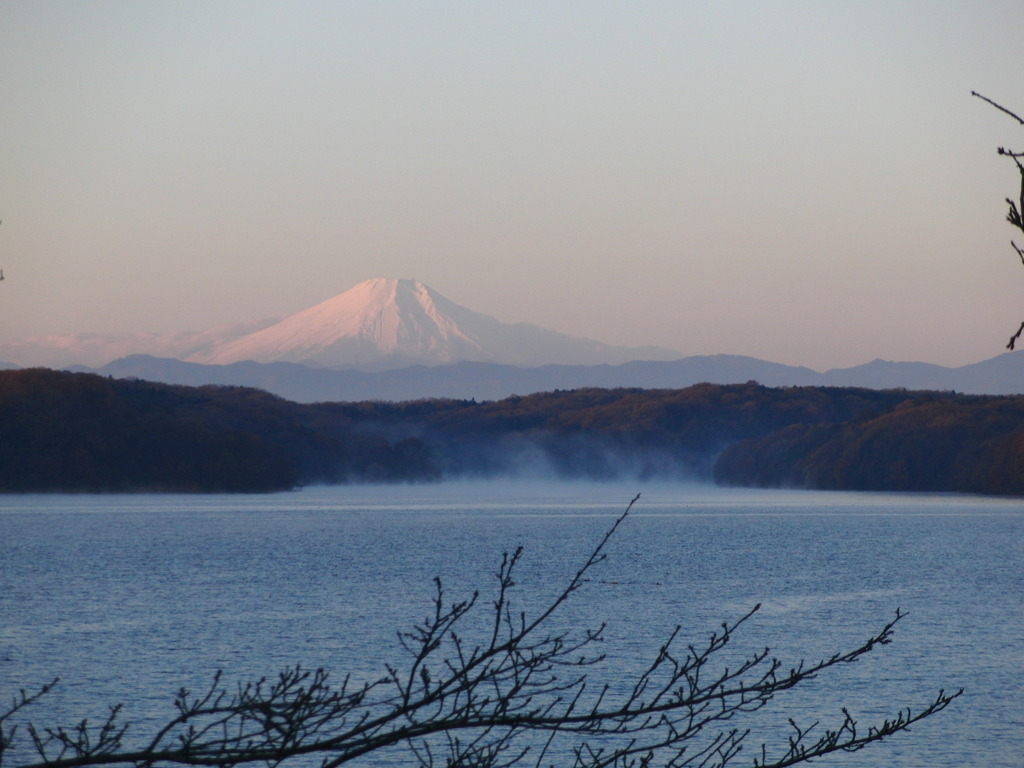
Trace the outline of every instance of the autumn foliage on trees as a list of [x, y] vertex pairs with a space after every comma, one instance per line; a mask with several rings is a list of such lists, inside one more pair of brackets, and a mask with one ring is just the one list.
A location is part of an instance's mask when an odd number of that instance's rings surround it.
[[800, 487], [831, 490], [850, 490], [967, 492], [1024, 495], [1024, 401], [1020, 398], [934, 398], [923, 396], [904, 402], [879, 415], [842, 423], [793, 425], [765, 437], [741, 441], [726, 449], [715, 464], [715, 478], [719, 483], [763, 487]]

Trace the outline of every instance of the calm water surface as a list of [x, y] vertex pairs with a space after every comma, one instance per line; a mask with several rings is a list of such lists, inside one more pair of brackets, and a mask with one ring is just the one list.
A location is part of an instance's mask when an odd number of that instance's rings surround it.
[[140, 736], [149, 722], [171, 713], [171, 697], [182, 686], [200, 689], [219, 668], [234, 682], [273, 673], [294, 663], [368, 677], [402, 658], [394, 633], [428, 614], [436, 575], [452, 597], [466, 597], [478, 586], [486, 598], [502, 553], [521, 544], [527, 549], [520, 573], [521, 605], [528, 610], [558, 591], [636, 492], [644, 493], [632, 516], [617, 533], [594, 580], [557, 620], [566, 626], [582, 627], [607, 622], [609, 665], [601, 678], [616, 682], [645, 662], [677, 624], [695, 644], [757, 603], [764, 607], [736, 639], [740, 650], [769, 647], [788, 663], [857, 646], [900, 609], [908, 613], [893, 642], [854, 666], [779, 698], [777, 711], [749, 724], [770, 738], [772, 718], [798, 716], [830, 722], [846, 704], [867, 722], [928, 701], [939, 688], [968, 690], [951, 708], [892, 741], [815, 766], [1024, 766], [1024, 505], [1018, 500], [947, 496], [728, 491], [698, 486], [493, 483], [422, 486], [317, 488], [270, 496], [0, 496], [0, 697], [60, 676], [62, 684], [31, 713], [40, 724], [103, 716], [107, 705], [121, 701]]

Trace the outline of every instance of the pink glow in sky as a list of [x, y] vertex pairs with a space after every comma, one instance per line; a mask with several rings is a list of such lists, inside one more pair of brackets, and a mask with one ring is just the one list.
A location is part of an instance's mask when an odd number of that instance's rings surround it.
[[1024, 314], [1024, 271], [1012, 250], [1002, 199], [1016, 192], [1017, 173], [995, 147], [1024, 148], [1024, 129], [969, 94], [972, 89], [1024, 111], [1021, 77], [1024, 4], [1019, 0], [863, 2], [334, 2], [60, 2], [6, 0], [0, 8], [0, 282], [0, 344], [42, 334], [193, 330], [297, 312], [373, 277], [415, 277], [460, 304], [507, 321], [526, 321], [615, 344], [667, 346], [686, 354], [735, 353], [823, 369], [882, 358], [959, 365], [995, 356]]

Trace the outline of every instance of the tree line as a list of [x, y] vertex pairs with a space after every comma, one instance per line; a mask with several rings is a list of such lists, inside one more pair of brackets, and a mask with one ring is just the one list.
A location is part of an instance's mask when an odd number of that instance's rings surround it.
[[36, 369], [0, 372], [0, 491], [124, 492], [143, 491], [192, 492], [260, 492], [291, 489], [306, 483], [333, 483], [430, 478], [430, 469], [420, 469], [417, 444], [356, 433], [341, 420], [324, 417], [318, 409], [302, 406], [255, 389], [217, 386], [189, 387]]
[[1024, 494], [1024, 397], [961, 396], [954, 393], [821, 387], [768, 388], [753, 382], [731, 385], [702, 384], [680, 389], [585, 389], [549, 392], [488, 402], [457, 400], [297, 404], [255, 389], [217, 386], [189, 387], [36, 369], [0, 372], [0, 491], [143, 491], [218, 492], [281, 490], [314, 483], [403, 482], [541, 474], [564, 479], [695, 478], [736, 485], [872, 490], [955, 491], [1004, 494]]

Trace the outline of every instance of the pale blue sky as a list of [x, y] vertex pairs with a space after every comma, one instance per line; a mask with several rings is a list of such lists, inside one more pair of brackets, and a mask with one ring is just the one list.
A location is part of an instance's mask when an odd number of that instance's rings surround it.
[[46, 333], [191, 330], [296, 312], [372, 277], [415, 277], [457, 302], [507, 321], [527, 321], [616, 344], [669, 346], [685, 354], [738, 353], [823, 369], [881, 358], [963, 364], [995, 356], [1024, 314], [1024, 270], [1010, 248], [1002, 198], [1016, 192], [1016, 171], [994, 152], [998, 144], [1024, 148], [1024, 129], [970, 95], [972, 88], [1024, 111], [1024, 1], [750, 2], [196, 2], [6, 0], [0, 7], [0, 264], [0, 343]]

